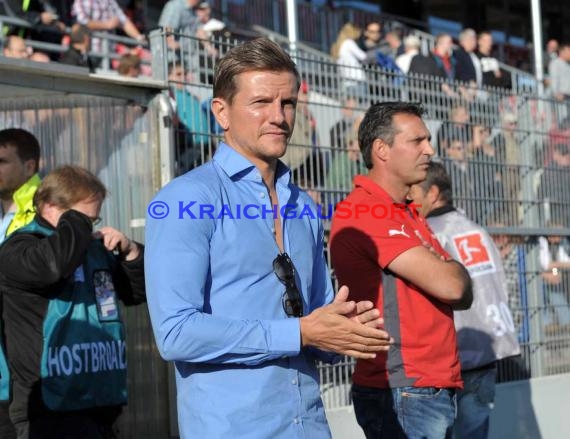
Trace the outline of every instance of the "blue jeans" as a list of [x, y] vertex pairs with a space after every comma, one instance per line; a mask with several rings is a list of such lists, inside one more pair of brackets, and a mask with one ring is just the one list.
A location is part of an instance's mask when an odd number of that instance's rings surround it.
[[456, 410], [455, 390], [451, 389], [408, 387], [389, 389], [381, 389], [352, 385], [352, 397], [357, 421], [363, 430], [367, 439], [378, 439], [382, 438], [391, 439], [437, 439], [450, 438]]
[[464, 381], [464, 389], [457, 392], [457, 417], [453, 432], [454, 438], [459, 439], [486, 439], [488, 435], [490, 414], [493, 407], [495, 394], [495, 386], [497, 370], [496, 365], [492, 367], [470, 371], [462, 371], [462, 377]]

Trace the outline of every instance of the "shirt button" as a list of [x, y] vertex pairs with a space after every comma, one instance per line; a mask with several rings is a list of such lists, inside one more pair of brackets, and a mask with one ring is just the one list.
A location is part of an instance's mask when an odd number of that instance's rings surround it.
[[259, 193], [261, 194], [259, 194], [262, 199], [265, 198], [265, 193], [261, 192]]
[[299, 424], [300, 422], [299, 418], [294, 418], [293, 421], [295, 424]]
[[297, 379], [293, 379], [292, 381], [292, 385], [297, 385], [298, 383]]

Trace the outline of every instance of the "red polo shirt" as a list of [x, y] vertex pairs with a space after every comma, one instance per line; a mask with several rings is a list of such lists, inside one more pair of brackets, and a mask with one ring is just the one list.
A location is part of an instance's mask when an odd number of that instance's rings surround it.
[[[351, 300], [370, 300], [375, 303], [385, 321], [385, 328], [396, 341], [387, 353], [382, 353], [372, 360], [358, 360], [353, 377], [354, 384], [379, 388], [412, 386], [419, 387], [443, 387], [458, 388], [462, 387], [452, 307], [424, 293], [417, 287], [393, 274], [386, 268], [397, 256], [414, 247], [423, 245], [418, 234], [444, 256], [448, 256], [415, 209], [394, 202], [388, 194], [368, 177], [358, 176], [354, 179], [355, 187], [346, 199], [338, 205], [333, 218], [331, 233], [331, 250], [332, 264], [340, 284], [349, 286]], [[424, 266], [426, 276], [434, 276], [433, 268]]]

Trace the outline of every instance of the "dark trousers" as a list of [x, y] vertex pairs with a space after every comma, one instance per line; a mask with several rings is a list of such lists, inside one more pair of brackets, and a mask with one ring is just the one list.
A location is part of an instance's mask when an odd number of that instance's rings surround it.
[[33, 420], [23, 421], [15, 424], [18, 439], [117, 439], [117, 434], [113, 429], [113, 423], [117, 416], [95, 416], [83, 411], [79, 413], [68, 412], [66, 413], [59, 413], [51, 412]]
[[32, 389], [14, 380], [13, 385], [13, 397], [10, 406], [10, 417], [17, 433], [17, 439], [114, 439], [118, 437], [114, 425], [122, 410], [122, 406], [112, 406], [73, 411], [59, 412], [50, 410], [43, 404], [39, 382]]
[[0, 403], [0, 439], [16, 439], [16, 431], [10, 419], [9, 414], [9, 402]]

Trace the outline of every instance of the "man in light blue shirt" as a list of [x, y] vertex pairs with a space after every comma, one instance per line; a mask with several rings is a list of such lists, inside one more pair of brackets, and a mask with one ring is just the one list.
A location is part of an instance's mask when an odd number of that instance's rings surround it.
[[266, 39], [258, 39], [233, 48], [215, 67], [212, 110], [224, 132], [225, 139], [211, 161], [174, 180], [159, 192], [148, 208], [145, 263], [148, 303], [153, 327], [159, 350], [165, 359], [175, 361], [178, 396], [179, 427], [182, 438], [330, 438], [320, 394], [315, 360], [332, 360], [334, 352], [362, 358], [374, 358], [376, 352], [387, 350], [391, 341], [386, 332], [378, 328], [382, 321], [370, 302], [346, 302], [348, 288], [341, 288], [335, 298], [324, 257], [323, 230], [314, 204], [308, 195], [290, 182], [290, 169], [277, 159], [284, 154], [293, 127], [300, 79], [294, 63], [280, 47]]

